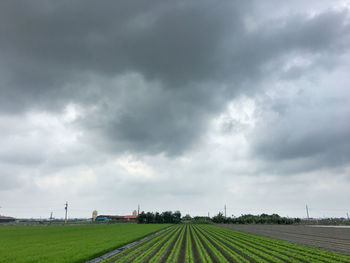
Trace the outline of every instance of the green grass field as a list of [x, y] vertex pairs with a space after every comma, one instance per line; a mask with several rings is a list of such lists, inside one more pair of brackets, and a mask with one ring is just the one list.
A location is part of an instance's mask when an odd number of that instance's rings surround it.
[[[326, 262], [330, 263], [341, 262], [350, 262], [350, 255], [346, 255], [269, 238], [236, 231], [211, 225], [182, 224], [176, 225], [161, 233], [143, 241], [105, 260], [104, 263], [119, 262], [148, 262], [161, 263], [184, 262], [188, 263], [201, 262], [276, 262], [280, 263], [287, 262], [299, 263], [312, 262]], [[23, 226], [0, 226], [0, 262], [83, 262], [103, 254], [169, 226], [170, 225], [144, 224], [140, 225], [116, 224], [111, 225]]]
[[87, 260], [98, 256], [155, 232], [160, 230], [169, 226], [164, 224], [139, 225], [135, 224], [111, 224], [106, 225], [50, 226], [0, 226], [0, 262], [83, 262]]
[[188, 263], [201, 262], [205, 262], [209, 263], [214, 262], [242, 262], [246, 263], [253, 262], [265, 263], [272, 262], [282, 263], [287, 262], [299, 263], [312, 262], [345, 263], [350, 261], [350, 256], [305, 246], [295, 244], [283, 241], [231, 230], [210, 225], [196, 225], [186, 224], [173, 227], [166, 231], [119, 253], [112, 257], [104, 261], [105, 263], [120, 262], [146, 262], [161, 263], [184, 262]]

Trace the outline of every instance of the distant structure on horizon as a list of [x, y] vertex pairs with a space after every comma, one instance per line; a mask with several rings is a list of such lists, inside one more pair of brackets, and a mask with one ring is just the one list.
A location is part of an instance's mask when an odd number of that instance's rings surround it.
[[94, 221], [96, 220], [97, 221], [125, 221], [136, 222], [137, 218], [137, 212], [135, 209], [132, 214], [132, 215], [121, 216], [117, 215], [98, 215], [97, 217], [97, 210], [96, 213], [96, 217]]
[[92, 214], [92, 221], [96, 221], [96, 220], [98, 213], [95, 209]]
[[15, 218], [11, 217], [4, 216], [0, 216], [0, 223], [14, 222], [17, 220]]

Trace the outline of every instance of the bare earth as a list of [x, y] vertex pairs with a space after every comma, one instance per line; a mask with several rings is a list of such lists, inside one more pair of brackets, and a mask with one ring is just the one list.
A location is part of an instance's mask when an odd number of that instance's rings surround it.
[[299, 244], [311, 246], [347, 254], [350, 254], [350, 228], [319, 227], [315, 227], [300, 225], [258, 225], [250, 224], [252, 225], [224, 224], [218, 226], [259, 235], [292, 242]]

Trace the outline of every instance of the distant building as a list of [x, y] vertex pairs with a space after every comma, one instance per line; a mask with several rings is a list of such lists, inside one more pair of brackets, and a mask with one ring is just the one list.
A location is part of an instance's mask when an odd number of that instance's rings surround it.
[[16, 220], [16, 219], [12, 217], [0, 216], [0, 223], [13, 222], [17, 221]]
[[124, 216], [124, 219], [127, 219], [129, 221], [136, 221], [137, 217], [137, 215], [133, 215], [135, 214], [131, 215]]
[[111, 215], [99, 215], [96, 217], [96, 221], [109, 221], [113, 220], [115, 221], [124, 219], [124, 217], [123, 216]]
[[130, 222], [135, 221], [136, 223], [137, 215], [128, 215], [124, 216], [112, 215], [99, 215], [96, 217], [96, 221], [126, 221]]
[[95, 209], [92, 214], [92, 221], [96, 221], [96, 220], [98, 213]]

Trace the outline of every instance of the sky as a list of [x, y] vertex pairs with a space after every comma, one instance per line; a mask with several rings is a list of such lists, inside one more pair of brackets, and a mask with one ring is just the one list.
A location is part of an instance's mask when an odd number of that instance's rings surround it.
[[20, 218], [48, 218], [51, 211], [56, 218], [64, 218], [64, 203], [68, 201], [68, 216], [89, 218], [95, 209], [99, 214], [128, 215], [140, 205], [141, 211], [180, 210], [182, 214], [213, 216], [227, 208], [227, 215], [274, 213], [291, 217], [306, 217], [305, 205], [309, 206], [310, 217], [345, 217], [350, 207], [350, 1], [287, 1], [269, 0], [265, 1], [191, 0], [108, 1], [78, 0], [45, 1], [4, 0], [0, 4], [0, 214]]

